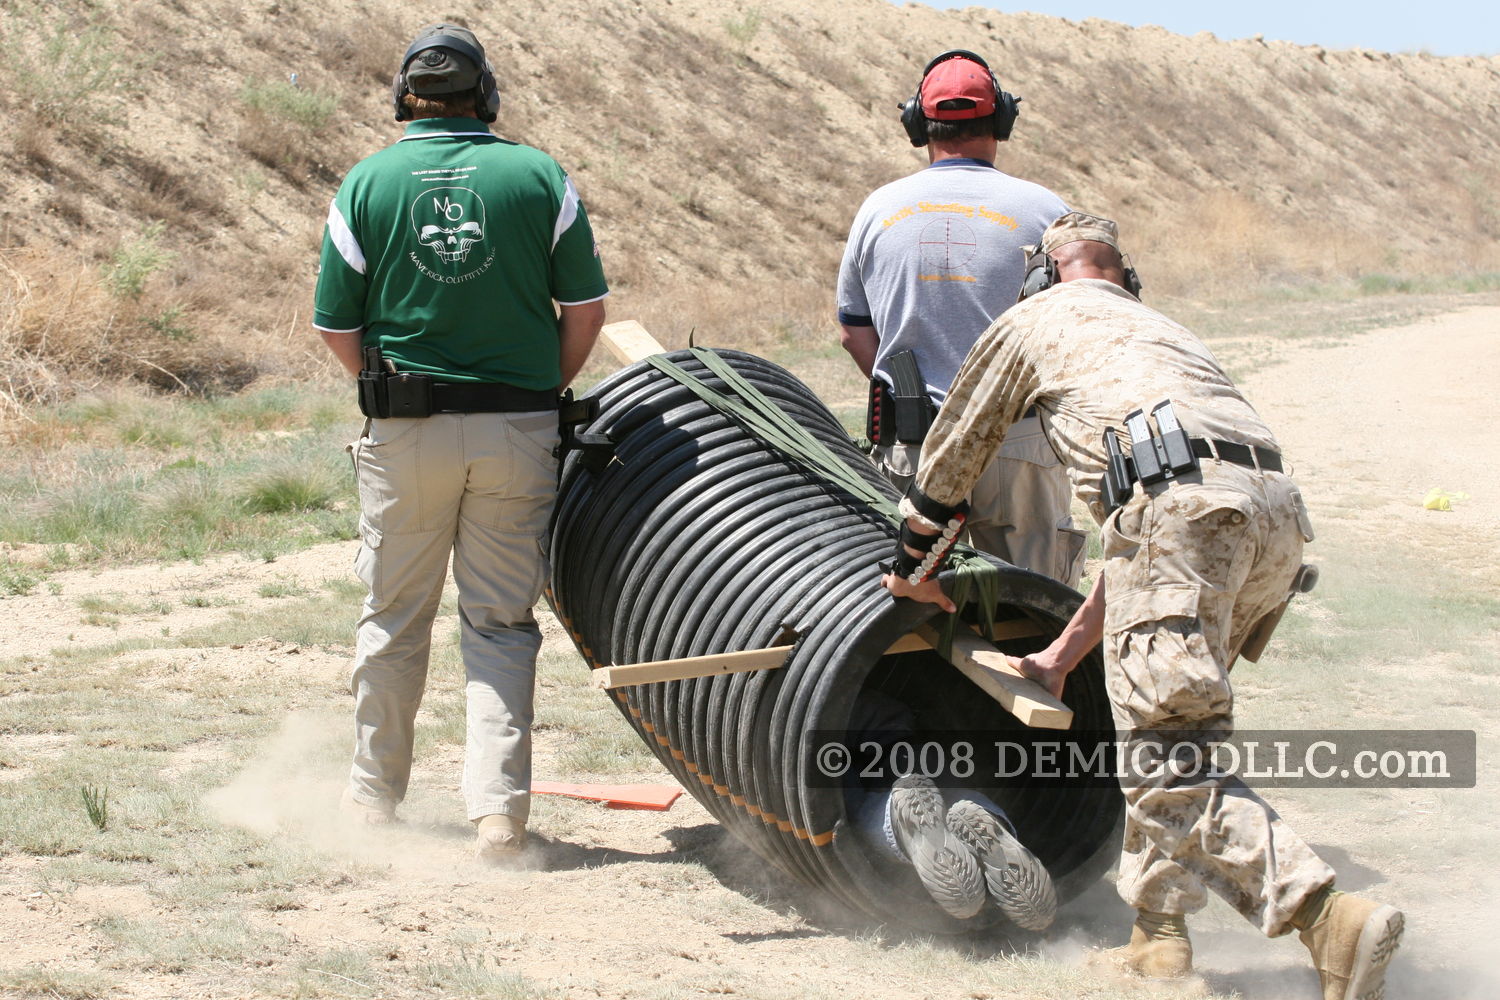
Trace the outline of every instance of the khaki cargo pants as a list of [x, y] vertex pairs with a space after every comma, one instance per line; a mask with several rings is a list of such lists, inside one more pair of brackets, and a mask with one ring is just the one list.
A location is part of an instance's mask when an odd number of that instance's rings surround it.
[[[1087, 532], [1075, 527], [1071, 512], [1072, 493], [1066, 472], [1044, 436], [1039, 418], [1032, 415], [1010, 426], [994, 459], [986, 467], [971, 492], [967, 542], [977, 549], [995, 555], [1011, 564], [1049, 576], [1076, 588], [1083, 572]], [[889, 482], [905, 492], [917, 472], [920, 445], [877, 446], [872, 457]]]
[[[1132, 757], [1139, 751], [1146, 772], [1164, 762], [1155, 750], [1180, 740], [1202, 744], [1233, 731], [1233, 699], [1228, 668], [1252, 626], [1286, 597], [1311, 531], [1300, 495], [1288, 477], [1205, 460], [1203, 470], [1177, 483], [1142, 489], [1104, 524], [1106, 610], [1104, 644], [1106, 679], [1115, 722]], [[1126, 781], [1126, 828], [1117, 884], [1118, 893], [1132, 907], [1168, 914], [1192, 914], [1206, 905], [1206, 888], [1212, 889], [1269, 936], [1285, 933], [1298, 906], [1314, 891], [1333, 882], [1334, 872], [1239, 778], [1209, 774], [1178, 778], [1167, 768], [1149, 781]]]
[[504, 813], [526, 820], [529, 802], [535, 661], [542, 637], [532, 613], [548, 572], [543, 542], [556, 494], [557, 413], [437, 414], [424, 419], [371, 419], [360, 439], [348, 447], [355, 464], [361, 507], [361, 545], [355, 569], [369, 590], [358, 625], [352, 680], [356, 733], [351, 780], [351, 796], [364, 803], [396, 805], [405, 797], [412, 763], [414, 723], [426, 682], [432, 627], [446, 579], [450, 553], [458, 598], [460, 645], [466, 680], [466, 746], [462, 790], [469, 819]]

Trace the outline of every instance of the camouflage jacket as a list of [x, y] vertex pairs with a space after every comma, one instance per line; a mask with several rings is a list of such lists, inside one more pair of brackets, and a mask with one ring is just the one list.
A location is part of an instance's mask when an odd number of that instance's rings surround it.
[[[1099, 486], [1107, 458], [1102, 438], [1107, 427], [1122, 430], [1121, 449], [1130, 451], [1122, 432], [1125, 414], [1171, 399], [1183, 429], [1190, 435], [1277, 449], [1272, 433], [1231, 382], [1207, 347], [1187, 329], [1144, 305], [1120, 287], [1103, 280], [1083, 279], [1061, 283], [1018, 304], [999, 316], [969, 352], [924, 443], [916, 483], [925, 495], [946, 505], [962, 501], [994, 454], [1005, 432], [1031, 406], [1036, 405], [1047, 440], [1067, 469], [1073, 489], [1100, 524], [1104, 519]], [[903, 502], [903, 514], [915, 514], [909, 502]]]

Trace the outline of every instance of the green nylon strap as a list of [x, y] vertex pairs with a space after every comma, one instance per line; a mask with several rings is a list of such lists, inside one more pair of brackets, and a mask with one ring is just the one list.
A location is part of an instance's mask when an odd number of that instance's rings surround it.
[[[646, 357], [647, 362], [694, 393], [706, 403], [746, 428], [752, 435], [823, 480], [833, 483], [868, 504], [898, 526], [902, 519], [898, 506], [869, 484], [860, 475], [711, 350], [693, 347], [691, 353], [738, 395], [738, 399], [722, 393], [659, 354]], [[994, 609], [998, 596], [998, 576], [993, 565], [965, 545], [956, 545], [950, 558], [956, 573], [951, 595], [956, 606], [963, 609], [971, 600], [977, 602], [985, 636], [992, 636]], [[946, 614], [940, 631], [942, 653], [948, 653], [959, 616]]]
[[[765, 423], [778, 431], [776, 440], [766, 439], [779, 451], [822, 475], [874, 507], [893, 521], [899, 521], [900, 515], [896, 505], [867, 482], [821, 442], [760, 392], [714, 352], [701, 348], [692, 348], [694, 356], [733, 389]], [[732, 405], [733, 401], [720, 396]]]

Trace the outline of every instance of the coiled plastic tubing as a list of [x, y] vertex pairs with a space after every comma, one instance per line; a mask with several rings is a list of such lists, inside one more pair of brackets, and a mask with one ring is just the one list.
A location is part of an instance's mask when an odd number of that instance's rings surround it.
[[[1003, 920], [994, 906], [966, 922], [947, 916], [927, 897], [910, 866], [890, 863], [852, 823], [849, 794], [820, 771], [812, 734], [850, 731], [857, 701], [900, 705], [909, 715], [916, 741], [926, 732], [1035, 735], [931, 648], [887, 655], [892, 643], [943, 613], [934, 605], [894, 599], [878, 583], [898, 531], [890, 518], [846, 487], [791, 458], [647, 359], [616, 372], [587, 394], [599, 402], [598, 416], [583, 428], [595, 450], [570, 449], [564, 458], [552, 530], [550, 600], [590, 668], [766, 648], [796, 639], [784, 667], [616, 688], [608, 692], [628, 722], [672, 774], [719, 822], [773, 866], [874, 917], [956, 934]], [[1097, 880], [1116, 854], [1123, 803], [1117, 786], [1104, 782], [1015, 784], [976, 774], [973, 786], [1002, 805], [1022, 840], [1048, 868], [1063, 900]], [[751, 354], [723, 350], [716, 357], [804, 429], [891, 504], [899, 499], [817, 396], [786, 370]], [[1036, 651], [1058, 634], [1082, 598], [1064, 585], [985, 556], [1000, 569], [995, 621], [1030, 619], [1040, 634], [996, 643], [1013, 656]], [[1074, 713], [1073, 732], [1113, 731], [1097, 649], [1070, 677], [1063, 700]], [[692, 351], [676, 351], [664, 359], [730, 398], [736, 392]]]

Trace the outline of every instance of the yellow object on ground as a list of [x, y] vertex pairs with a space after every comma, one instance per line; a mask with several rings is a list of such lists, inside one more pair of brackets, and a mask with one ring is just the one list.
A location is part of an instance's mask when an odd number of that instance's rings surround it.
[[1469, 495], [1463, 492], [1450, 493], [1438, 488], [1433, 488], [1428, 493], [1423, 502], [1424, 508], [1430, 510], [1451, 511], [1454, 503], [1468, 499]]

